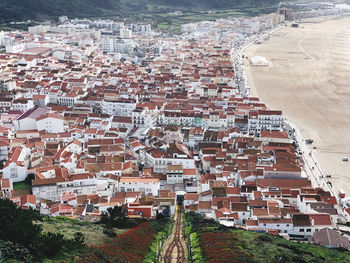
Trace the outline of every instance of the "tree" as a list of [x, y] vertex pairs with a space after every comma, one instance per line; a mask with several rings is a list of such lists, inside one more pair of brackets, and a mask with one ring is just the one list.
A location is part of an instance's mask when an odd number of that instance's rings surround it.
[[105, 227], [110, 228], [116, 227], [119, 228], [125, 227], [128, 224], [127, 209], [120, 206], [115, 206], [115, 207], [107, 209], [107, 212], [103, 212], [101, 216], [100, 223], [102, 223]]
[[40, 251], [40, 253], [46, 257], [51, 257], [57, 255], [61, 250], [65, 242], [64, 237], [63, 235], [59, 233], [54, 233], [48, 232], [41, 235], [40, 240], [39, 247], [38, 251]]
[[78, 248], [82, 248], [85, 247], [86, 243], [85, 240], [85, 236], [80, 232], [78, 232], [74, 234], [74, 238], [72, 239], [74, 247], [80, 249]]
[[39, 237], [42, 230], [42, 226], [34, 222], [42, 219], [40, 215], [37, 211], [31, 209], [27, 210], [22, 209], [10, 200], [8, 199], [0, 199], [0, 240], [10, 241], [19, 244], [28, 249], [32, 250], [36, 243]]

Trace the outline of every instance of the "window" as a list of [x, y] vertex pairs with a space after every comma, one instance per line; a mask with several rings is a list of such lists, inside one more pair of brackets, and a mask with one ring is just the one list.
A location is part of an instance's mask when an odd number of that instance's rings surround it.
[[307, 229], [306, 232], [311, 232], [311, 229]]
[[304, 229], [300, 229], [299, 232], [304, 232]]
[[10, 174], [11, 178], [17, 178], [18, 177], [17, 168], [15, 167], [11, 168], [10, 169]]

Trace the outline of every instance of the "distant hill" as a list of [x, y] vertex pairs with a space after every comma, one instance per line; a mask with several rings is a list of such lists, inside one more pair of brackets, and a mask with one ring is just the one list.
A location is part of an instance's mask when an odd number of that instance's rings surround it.
[[67, 15], [70, 17], [86, 17], [109, 16], [128, 16], [129, 14], [146, 13], [154, 13], [178, 10], [189, 11], [193, 11], [217, 9], [248, 8], [246, 7], [257, 8], [263, 8], [269, 6], [277, 5], [280, 1], [276, 0], [130, 0], [43, 0], [0, 0], [0, 22], [17, 21], [23, 21], [28, 19], [41, 20], [45, 20], [51, 18], [56, 18], [61, 15]]

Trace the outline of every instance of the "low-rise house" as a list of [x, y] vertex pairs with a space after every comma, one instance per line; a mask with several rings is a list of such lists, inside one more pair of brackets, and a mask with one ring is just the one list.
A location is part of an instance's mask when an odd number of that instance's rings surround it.
[[14, 127], [15, 131], [30, 130], [36, 130], [37, 128], [37, 118], [40, 116], [47, 114], [50, 111], [46, 108], [40, 107], [35, 107], [31, 109], [26, 111], [15, 119], [14, 122]]
[[3, 179], [11, 179], [13, 183], [14, 182], [17, 182], [24, 181], [27, 176], [27, 170], [29, 162], [29, 160], [27, 157], [27, 152], [25, 147], [18, 146], [13, 148], [8, 160], [5, 163], [3, 170]]
[[21, 196], [21, 207], [24, 208], [30, 208], [35, 209], [36, 207], [36, 196], [34, 195], [23, 195], [25, 196]]
[[320, 231], [315, 232], [311, 238], [309, 238], [309, 241], [315, 244], [323, 246], [329, 248], [339, 248], [350, 249], [350, 246], [349, 239], [341, 234], [339, 231], [333, 230], [329, 228], [326, 228], [322, 229], [318, 230]]
[[218, 210], [215, 210], [214, 212], [215, 216], [215, 220], [219, 222], [221, 224], [230, 227], [232, 227], [236, 225], [236, 221], [239, 221], [239, 216], [237, 212], [234, 212], [226, 208], [222, 208]]
[[291, 235], [298, 236], [306, 238], [313, 236], [314, 233], [324, 228], [333, 228], [333, 224], [331, 218], [329, 214], [293, 214], [292, 218], [293, 222], [293, 229], [292, 233], [289, 234]]
[[1, 179], [0, 182], [0, 188], [3, 199], [4, 198], [10, 199], [12, 196], [11, 197], [11, 192], [13, 189], [13, 184], [11, 179]]

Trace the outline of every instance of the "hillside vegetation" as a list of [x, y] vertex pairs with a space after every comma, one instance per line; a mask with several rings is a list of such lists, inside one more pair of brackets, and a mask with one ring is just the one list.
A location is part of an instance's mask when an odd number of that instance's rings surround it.
[[71, 17], [83, 17], [118, 16], [127, 17], [130, 15], [144, 13], [159, 13], [170, 12], [176, 10], [181, 10], [189, 12], [202, 10], [225, 9], [254, 8], [263, 8], [275, 6], [280, 2], [276, 0], [248, 0], [244, 1], [238, 0], [152, 0], [134, 0], [132, 1], [126, 0], [49, 0], [0, 0], [0, 22], [4, 23], [10, 21], [22, 21], [27, 19], [44, 20], [51, 18], [56, 18], [61, 15], [67, 15]]
[[217, 223], [213, 220], [205, 220], [199, 215], [192, 212], [185, 215], [185, 232], [187, 237], [191, 236], [192, 254], [192, 262], [208, 262], [212, 263], [217, 262], [225, 262], [266, 263], [313, 263], [317, 262], [328, 263], [346, 263], [350, 262], [350, 252], [327, 248], [307, 243], [300, 243], [286, 240], [279, 237], [231, 228], [226, 227]]

